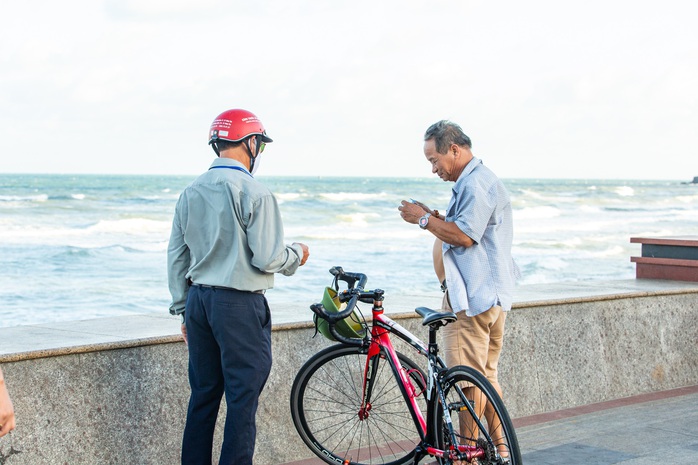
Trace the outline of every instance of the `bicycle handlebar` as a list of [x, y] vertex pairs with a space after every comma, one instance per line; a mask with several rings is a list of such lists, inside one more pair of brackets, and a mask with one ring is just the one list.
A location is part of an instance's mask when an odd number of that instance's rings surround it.
[[[335, 283], [339, 280], [346, 282], [348, 286], [348, 289], [337, 294], [340, 302], [348, 302], [345, 309], [336, 313], [329, 313], [324, 307], [322, 303], [311, 304], [310, 308], [317, 316], [327, 321], [330, 333], [339, 341], [346, 344], [355, 345], [359, 345], [363, 344], [363, 339], [347, 338], [339, 334], [336, 330], [335, 326], [337, 322], [346, 318], [352, 313], [358, 300], [366, 296], [362, 296], [363, 288], [367, 281], [367, 276], [362, 273], [345, 272], [340, 266], [334, 266], [329, 271], [335, 278]], [[381, 296], [383, 291], [379, 291]]]
[[[341, 280], [347, 283], [348, 287], [347, 291], [338, 294], [339, 302], [348, 302], [345, 309], [336, 313], [328, 313], [321, 303], [311, 305], [311, 310], [320, 317], [328, 321], [331, 325], [349, 316], [352, 312], [363, 288], [367, 281], [367, 275], [360, 273], [355, 273], [345, 272], [340, 266], [335, 266], [329, 270], [336, 280]], [[356, 284], [357, 280], [359, 283], [357, 288]]]
[[311, 310], [319, 317], [324, 319], [328, 321], [328, 328], [331, 335], [338, 341], [344, 344], [356, 346], [360, 346], [364, 345], [364, 340], [359, 338], [349, 338], [345, 337], [339, 333], [336, 329], [336, 321], [332, 321], [329, 317], [336, 315], [334, 314], [329, 314], [321, 303], [310, 305]]
[[359, 281], [358, 289], [363, 289], [367, 281], [367, 277], [364, 273], [359, 273], [345, 272], [342, 267], [338, 266], [333, 266], [329, 271], [336, 279], [341, 280], [347, 282], [349, 288], [351, 289], [355, 288], [356, 281]]

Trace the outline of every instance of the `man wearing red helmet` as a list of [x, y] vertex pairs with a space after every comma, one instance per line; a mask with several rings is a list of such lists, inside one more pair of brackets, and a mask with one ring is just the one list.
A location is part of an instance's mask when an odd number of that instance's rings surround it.
[[169, 312], [182, 316], [182, 332], [188, 347], [191, 394], [182, 446], [182, 464], [211, 464], [214, 431], [222, 394], [226, 395], [227, 413], [219, 464], [252, 465], [256, 433], [255, 418], [259, 397], [271, 369], [271, 314], [263, 292], [273, 286], [275, 272], [290, 276], [307, 261], [309, 253], [306, 244], [285, 245], [281, 216], [274, 194], [252, 177], [265, 145], [272, 142], [258, 118], [248, 111], [236, 109], [224, 112], [215, 119], [209, 132], [209, 142], [218, 156], [207, 172], [201, 175], [182, 192], [176, 206], [168, 250], [168, 282], [173, 301]]

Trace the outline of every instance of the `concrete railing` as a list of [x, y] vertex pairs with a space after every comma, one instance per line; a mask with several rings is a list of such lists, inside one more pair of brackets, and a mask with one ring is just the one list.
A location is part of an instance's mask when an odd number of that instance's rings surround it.
[[[178, 322], [171, 318], [150, 316], [139, 319], [133, 337], [123, 333], [118, 339], [109, 336], [121, 320], [75, 322], [70, 329], [60, 329], [78, 342], [48, 347], [43, 342], [53, 328], [29, 327], [0, 329], [0, 361], [8, 381], [17, 414], [17, 430], [0, 441], [0, 465], [49, 464], [178, 464], [188, 394], [186, 347], [177, 334]], [[631, 280], [612, 283], [558, 284], [518, 290], [521, 297], [508, 317], [500, 378], [509, 412], [516, 418], [645, 393], [698, 384], [698, 354], [695, 343], [698, 332], [698, 285], [680, 282]], [[289, 389], [299, 367], [312, 355], [329, 344], [321, 337], [312, 338], [314, 331], [310, 322], [275, 326], [272, 335], [274, 366], [260, 403], [255, 464], [270, 465], [308, 458], [312, 455], [299, 439], [292, 424], [289, 411]], [[390, 315], [414, 334], [424, 335], [419, 318], [410, 314]], [[159, 335], [142, 337], [144, 325], [159, 326]], [[217, 429], [216, 444], [221, 444], [222, 422]], [[400, 350], [414, 358], [413, 350], [402, 346]], [[87, 332], [92, 340], [82, 344]]]

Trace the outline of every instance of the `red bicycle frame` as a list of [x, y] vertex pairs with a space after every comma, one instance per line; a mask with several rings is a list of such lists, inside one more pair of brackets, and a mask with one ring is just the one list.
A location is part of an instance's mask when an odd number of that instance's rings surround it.
[[[363, 386], [362, 403], [358, 414], [360, 419], [364, 420], [370, 415], [371, 407], [371, 395], [373, 387], [373, 375], [383, 352], [390, 360], [390, 364], [400, 380], [400, 384], [405, 400], [410, 406], [410, 412], [417, 427], [422, 443], [433, 444], [433, 438], [427, 438], [428, 429], [427, 424], [435, 413], [429, 402], [426, 420], [416, 400], [423, 392], [418, 392], [414, 385], [409, 378], [409, 373], [402, 367], [389, 335], [393, 333], [408, 343], [429, 359], [431, 353], [430, 348], [426, 346], [415, 336], [399, 324], [385, 315], [381, 300], [374, 300], [372, 311], [373, 324], [371, 330], [371, 338], [368, 349]], [[428, 455], [455, 460], [460, 458], [459, 454], [466, 454], [468, 461], [483, 456], [484, 452], [481, 447], [470, 445], [459, 445], [447, 451], [428, 445], [423, 449]], [[433, 363], [430, 361], [426, 390], [427, 400], [433, 395], [434, 378]], [[441, 396], [441, 406], [446, 402], [442, 392], [436, 394]], [[435, 344], [430, 335], [430, 345]]]

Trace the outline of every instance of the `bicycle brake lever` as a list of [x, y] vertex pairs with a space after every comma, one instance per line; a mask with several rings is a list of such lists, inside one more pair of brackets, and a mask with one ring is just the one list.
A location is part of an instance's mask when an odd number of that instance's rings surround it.
[[340, 266], [334, 266], [328, 271], [334, 276], [340, 276], [344, 274], [343, 268]]

